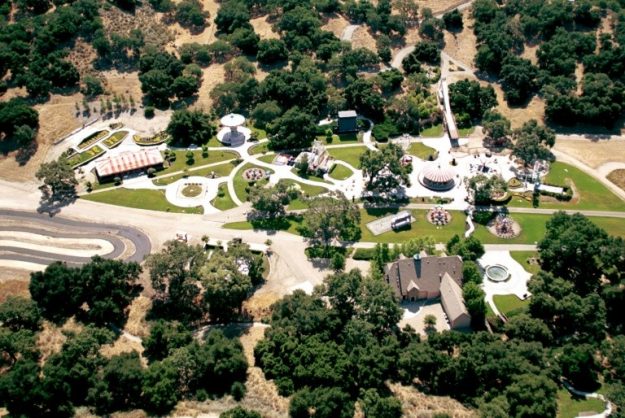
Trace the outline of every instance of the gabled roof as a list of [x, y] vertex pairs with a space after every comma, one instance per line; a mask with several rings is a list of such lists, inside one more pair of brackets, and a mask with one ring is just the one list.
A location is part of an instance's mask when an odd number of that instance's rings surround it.
[[460, 286], [462, 282], [462, 259], [458, 256], [448, 256], [442, 257], [422, 255], [415, 258], [406, 258], [390, 264], [386, 268], [386, 276], [387, 280], [394, 290], [396, 296], [400, 298], [416, 287], [420, 291], [426, 292], [430, 294], [439, 292], [442, 277], [447, 274]]
[[445, 273], [440, 283], [441, 301], [442, 303], [450, 322], [453, 323], [458, 318], [463, 315], [469, 315], [463, 299], [462, 290], [457, 282], [452, 277]]
[[135, 170], [162, 164], [164, 161], [160, 151], [156, 149], [144, 149], [146, 150], [132, 151], [125, 151], [113, 156], [101, 160], [96, 163], [96, 173], [101, 177], [124, 173]]

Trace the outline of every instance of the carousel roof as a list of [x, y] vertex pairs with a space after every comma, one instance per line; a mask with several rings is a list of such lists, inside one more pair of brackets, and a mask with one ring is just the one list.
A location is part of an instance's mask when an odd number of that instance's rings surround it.
[[455, 173], [452, 169], [447, 167], [443, 167], [439, 164], [435, 165], [433, 164], [427, 166], [421, 171], [423, 178], [433, 183], [448, 183], [454, 179]]
[[240, 126], [244, 124], [245, 120], [244, 116], [237, 114], [232, 113], [226, 115], [222, 117], [220, 121], [223, 126], [230, 127], [236, 127]]

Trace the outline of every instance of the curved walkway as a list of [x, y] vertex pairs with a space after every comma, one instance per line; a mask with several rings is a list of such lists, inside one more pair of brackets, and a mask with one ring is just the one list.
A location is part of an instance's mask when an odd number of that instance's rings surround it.
[[348, 26], [344, 28], [340, 38], [341, 41], [351, 41], [354, 33], [356, 29], [357, 29], [361, 26], [359, 25], [348, 25]]
[[609, 417], [612, 413], [612, 404], [604, 395], [594, 392], [585, 392], [577, 390], [570, 385], [566, 380], [562, 379], [562, 383], [568, 391], [577, 396], [587, 398], [593, 398], [598, 399], [604, 402], [606, 406], [604, 411], [598, 414], [592, 415], [585, 415], [584, 418], [604, 418]]
[[[105, 258], [114, 259], [122, 257], [127, 261], [141, 262], [151, 251], [151, 243], [147, 235], [141, 231], [133, 227], [70, 220], [62, 217], [56, 217], [52, 218], [44, 214], [4, 209], [0, 209], [0, 218], [10, 224], [0, 226], [0, 231], [32, 234], [44, 240], [50, 236], [51, 249], [46, 250], [45, 246], [26, 243], [11, 244], [8, 240], [0, 240], [0, 260], [9, 260], [39, 265], [47, 265], [56, 260], [64, 261], [72, 265], [79, 265], [88, 262], [93, 255], [100, 255]], [[64, 246], [54, 247], [55, 238], [57, 242], [63, 240], [67, 241]], [[83, 249], [74, 249], [66, 247], [69, 242], [74, 246], [85, 245]], [[131, 254], [124, 241], [130, 241], [134, 248]], [[93, 243], [105, 241], [106, 245], [98, 246]], [[18, 242], [20, 234], [16, 234], [12, 241]]]

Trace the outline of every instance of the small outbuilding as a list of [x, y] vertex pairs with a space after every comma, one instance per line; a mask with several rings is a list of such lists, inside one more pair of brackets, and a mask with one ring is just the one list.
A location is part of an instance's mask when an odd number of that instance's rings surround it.
[[338, 111], [338, 132], [341, 133], [354, 132], [358, 131], [357, 118], [358, 117], [356, 111], [352, 110], [348, 110], [344, 111]]
[[104, 182], [112, 180], [118, 176], [139, 172], [146, 169], [151, 168], [159, 169], [163, 167], [164, 160], [159, 150], [155, 149], [143, 149], [136, 151], [125, 151], [98, 161], [95, 166], [95, 172], [100, 182]]

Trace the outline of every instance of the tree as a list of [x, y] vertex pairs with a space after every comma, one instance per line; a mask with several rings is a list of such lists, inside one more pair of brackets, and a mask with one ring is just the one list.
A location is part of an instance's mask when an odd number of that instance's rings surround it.
[[60, 157], [58, 160], [42, 164], [35, 174], [38, 180], [43, 181], [43, 185], [39, 187], [42, 193], [42, 200], [50, 204], [58, 203], [63, 204], [73, 201], [76, 196], [76, 192], [75, 188], [78, 183], [73, 170], [66, 158]]
[[362, 78], [358, 78], [346, 87], [344, 91], [346, 101], [348, 106], [353, 108], [362, 114], [376, 121], [379, 121], [383, 119], [384, 111], [384, 99], [380, 93], [376, 90], [372, 80]]
[[[306, 388], [294, 394], [290, 402], [289, 413], [292, 418], [307, 418], [311, 417], [320, 418], [351, 418], [354, 413], [354, 402], [349, 400], [349, 396], [338, 388], [320, 388], [311, 390]], [[310, 414], [314, 409], [314, 415]]]
[[309, 201], [309, 208], [303, 215], [305, 235], [313, 241], [320, 242], [325, 246], [329, 246], [333, 239], [340, 239], [346, 241], [357, 241], [360, 236], [360, 213], [356, 205], [351, 202], [342, 194], [335, 192], [327, 196], [315, 197]]
[[[421, 41], [415, 45], [415, 48], [409, 55], [406, 59], [410, 62], [422, 63], [426, 63], [435, 66], [440, 66], [440, 51], [438, 46], [435, 42], [429, 41]], [[403, 69], [406, 69], [405, 65]]]
[[546, 231], [544, 239], [539, 242], [538, 246], [542, 269], [572, 282], [581, 294], [592, 292], [598, 288], [602, 270], [600, 263], [600, 258], [603, 251], [608, 248], [608, 237], [606, 232], [598, 227], [587, 218], [580, 214], [569, 215], [559, 211], [546, 223]]
[[200, 272], [202, 279], [202, 285], [204, 289], [204, 301], [207, 306], [212, 321], [217, 322], [223, 322], [231, 319], [238, 313], [240, 313], [243, 301], [248, 297], [253, 288], [251, 280], [249, 276], [240, 272], [236, 259], [230, 258], [221, 253], [214, 254], [203, 267]]
[[144, 343], [144, 354], [151, 362], [165, 359], [173, 350], [187, 345], [192, 341], [193, 337], [192, 333], [181, 323], [177, 321], [169, 321], [159, 320], [152, 325], [150, 330], [150, 334]]
[[228, 410], [220, 414], [218, 418], [263, 418], [258, 412], [251, 410], [246, 409], [239, 406]]
[[414, 238], [406, 242], [401, 245], [401, 251], [404, 256], [408, 257], [412, 257], [420, 252], [424, 251], [428, 254], [434, 254], [435, 252], [436, 240], [431, 236], [422, 236], [420, 237]]
[[538, 74], [538, 69], [528, 60], [509, 54], [503, 61], [500, 76], [505, 99], [512, 105], [518, 105], [526, 102], [536, 90], [538, 86], [537, 78]]
[[227, 1], [219, 9], [215, 19], [215, 23], [219, 31], [225, 33], [232, 33], [238, 29], [250, 27], [249, 21], [251, 17], [247, 5], [242, 1]]
[[520, 314], [518, 315], [511, 316], [505, 326], [505, 332], [508, 337], [526, 341], [538, 341], [547, 346], [552, 342], [553, 338], [552, 333], [544, 322], [525, 314]]
[[[60, 262], [54, 262], [46, 267], [45, 271], [32, 273], [29, 288], [33, 300], [36, 302], [44, 317], [53, 321], [59, 322], [73, 315], [80, 305], [82, 292], [80, 286], [79, 270], [70, 268]], [[80, 292], [72, 291], [72, 289], [80, 290]]]
[[[35, 130], [37, 130], [39, 126], [39, 116], [37, 111], [29, 106], [20, 98], [14, 98], [6, 102], [0, 102], [0, 139], [6, 139], [11, 137], [18, 127], [23, 126], [27, 126]], [[2, 134], [4, 134], [4, 138], [2, 138]]]
[[249, 55], [256, 56], [258, 49], [258, 44], [261, 38], [254, 32], [253, 28], [237, 28], [229, 37], [229, 39], [232, 44], [241, 50], [244, 54]]
[[178, 373], [174, 365], [169, 362], [160, 361], [152, 363], [145, 372], [142, 385], [143, 391], [142, 398], [143, 396], [144, 409], [152, 413], [161, 415], [166, 414], [174, 407], [180, 398], [180, 387], [178, 377]]
[[453, 111], [459, 120], [481, 120], [486, 111], [496, 106], [497, 102], [495, 92], [491, 86], [481, 87], [477, 81], [462, 80], [449, 86], [450, 104]]
[[443, 15], [443, 20], [445, 27], [448, 31], [457, 32], [461, 31], [463, 28], [463, 22], [462, 15], [457, 8], [449, 12], [448, 12]]
[[180, 99], [184, 98], [188, 98], [198, 93], [200, 83], [199, 82], [198, 78], [191, 76], [180, 76], [174, 79], [172, 87], [172, 92]]
[[262, 187], [257, 185], [251, 188], [247, 199], [252, 203], [254, 211], [254, 218], [276, 219], [284, 216], [286, 212], [285, 208], [290, 202], [290, 201], [298, 196], [297, 190], [282, 182], [270, 187]]
[[300, 110], [296, 105], [287, 111], [273, 123], [268, 127], [271, 134], [269, 137], [269, 144], [272, 149], [299, 149], [309, 147], [316, 136], [316, 125], [312, 116]]
[[477, 264], [474, 261], [466, 260], [463, 263], [463, 271], [462, 275], [463, 279], [463, 283], [473, 282], [478, 285], [482, 283], [483, 279], [483, 275], [480, 270]]
[[251, 115], [254, 120], [255, 126], [261, 129], [265, 129], [268, 125], [276, 119], [282, 114], [282, 110], [276, 101], [271, 100], [257, 104], [252, 111]]
[[94, 97], [103, 94], [104, 90], [100, 81], [97, 77], [90, 75], [86, 75], [82, 80], [84, 85], [81, 90], [83, 94], [89, 97]]
[[184, 0], [176, 5], [175, 16], [180, 25], [184, 27], [192, 28], [195, 30], [204, 28], [206, 19], [210, 15], [202, 9], [202, 4], [197, 0]]
[[345, 269], [345, 256], [339, 252], [335, 252], [332, 257], [331, 260], [332, 269], [337, 272], [341, 271]]
[[488, 204], [492, 201], [495, 200], [507, 191], [507, 183], [500, 175], [495, 175], [488, 177], [484, 175], [478, 175], [471, 178], [469, 182], [469, 189], [473, 194], [473, 199], [476, 204]]
[[266, 65], [271, 64], [277, 62], [286, 60], [288, 56], [286, 46], [282, 40], [276, 39], [263, 39], [258, 42], [258, 49], [256, 57], [259, 62]]
[[25, 330], [38, 331], [41, 325], [41, 313], [36, 303], [29, 299], [17, 296], [8, 296], [6, 300], [0, 305], [0, 325], [9, 329], [14, 332]]
[[98, 414], [104, 414], [136, 408], [141, 405], [142, 384], [144, 371], [139, 354], [133, 350], [133, 351], [112, 356], [98, 374], [98, 380], [94, 387], [90, 390], [88, 397], [89, 403], [94, 404]]
[[509, 135], [511, 134], [511, 125], [510, 120], [496, 111], [489, 110], [484, 113], [482, 121], [482, 125], [489, 145], [497, 148], [508, 147], [510, 143]]
[[471, 323], [474, 328], [479, 329], [483, 329], [484, 320], [486, 313], [485, 293], [478, 285], [473, 282], [468, 282], [463, 285], [463, 296], [467, 310], [471, 317]]
[[191, 144], [205, 144], [215, 133], [215, 128], [211, 123], [211, 119], [209, 115], [201, 111], [191, 111], [185, 109], [174, 112], [167, 128], [167, 133], [172, 137], [175, 142], [184, 146]]
[[432, 334], [430, 333], [436, 332], [436, 326], [437, 320], [436, 316], [432, 315], [433, 314], [429, 314], [425, 316], [424, 320], [425, 330], [427, 334]]
[[531, 120], [524, 123], [522, 127], [513, 132], [513, 142], [514, 140], [513, 154], [523, 160], [526, 166], [531, 166], [536, 161], [542, 159], [553, 159], [552, 155], [549, 149], [555, 144], [555, 132], [547, 127], [538, 125], [537, 120]]
[[557, 407], [556, 397], [557, 387], [548, 377], [541, 375], [524, 374], [517, 377], [511, 385], [506, 388], [505, 393], [509, 404], [510, 412], [510, 416], [519, 417], [531, 417], [536, 418], [556, 415]]
[[446, 245], [447, 250], [449, 254], [459, 255], [465, 261], [475, 261], [483, 255], [485, 251], [483, 246], [478, 239], [472, 236], [463, 240], [462, 241], [458, 235], [454, 235]]
[[360, 157], [360, 161], [364, 176], [367, 180], [366, 186], [367, 190], [381, 195], [397, 193], [399, 188], [411, 185], [408, 176], [412, 168], [409, 164], [405, 166], [401, 164], [401, 160], [404, 154], [402, 148], [394, 144], [389, 144], [382, 151], [374, 151], [367, 149]]
[[393, 397], [382, 397], [376, 390], [370, 389], [365, 391], [360, 397], [361, 399], [360, 403], [361, 403], [365, 418], [400, 418], [402, 415], [402, 409], [401, 402], [397, 399]]
[[591, 392], [599, 388], [598, 373], [600, 369], [600, 365], [595, 357], [595, 348], [588, 344], [568, 344], [563, 347], [563, 351], [558, 360], [564, 377], [578, 390]]

